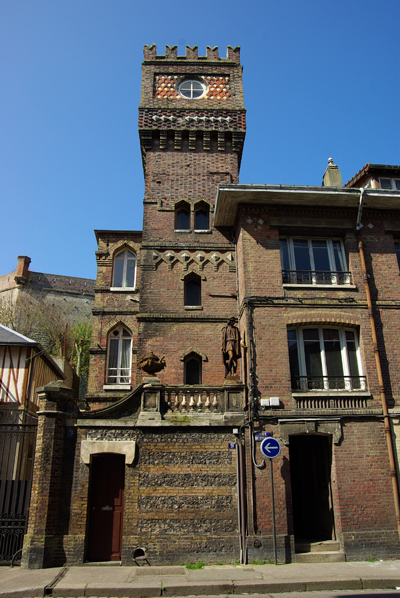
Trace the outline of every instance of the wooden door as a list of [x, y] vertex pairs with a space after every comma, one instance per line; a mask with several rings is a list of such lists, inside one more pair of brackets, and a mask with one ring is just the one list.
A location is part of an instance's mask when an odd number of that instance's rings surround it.
[[125, 456], [116, 454], [93, 455], [91, 468], [88, 533], [87, 554], [87, 561], [121, 561], [122, 530], [123, 522], [123, 509]]

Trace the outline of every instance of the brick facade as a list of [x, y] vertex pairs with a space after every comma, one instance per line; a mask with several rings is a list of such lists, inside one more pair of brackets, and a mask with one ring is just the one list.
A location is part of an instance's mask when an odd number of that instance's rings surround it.
[[[186, 56], [177, 58], [176, 47], [167, 47], [165, 56], [158, 56], [156, 46], [145, 46], [139, 119], [139, 131], [145, 179], [143, 231], [96, 231], [98, 249], [87, 411], [80, 411], [67, 400], [63, 460], [53, 463], [60, 524], [52, 539], [63, 551], [38, 560], [36, 546], [49, 544], [34, 514], [25, 546], [24, 566], [84, 563], [93, 553], [95, 462], [109, 468], [123, 455], [125, 460], [123, 481], [114, 484], [122, 512], [105, 500], [102, 544], [113, 511], [112, 548], [101, 558], [131, 564], [135, 548], [144, 549], [152, 565], [194, 562], [250, 562], [274, 558], [269, 463], [263, 467], [259, 441], [268, 433], [279, 440], [283, 452], [272, 462], [276, 516], [276, 542], [278, 562], [294, 562], [315, 541], [338, 545], [338, 555], [350, 559], [398, 557], [399, 543], [391, 479], [395, 474], [389, 460], [386, 440], [388, 416], [384, 410], [360, 250], [360, 233], [364, 245], [386, 396], [392, 410], [400, 405], [396, 379], [400, 355], [396, 334], [400, 296], [399, 270], [394, 243], [400, 232], [400, 217], [395, 209], [400, 193], [378, 192], [367, 197], [360, 230], [360, 192], [357, 188], [240, 186], [238, 179], [245, 132], [245, 118], [239, 49], [228, 47], [227, 58], [220, 58], [218, 48], [207, 48], [207, 56], [198, 56], [197, 48], [187, 48]], [[225, 377], [221, 354], [221, 329], [233, 315], [241, 332], [242, 354], [236, 375]], [[292, 257], [306, 239], [314, 260], [329, 258], [329, 267], [296, 268]], [[167, 365], [152, 379], [137, 364], [152, 351]], [[204, 92], [198, 99], [183, 98], [179, 85], [185, 80], [202, 83]], [[47, 484], [35, 490], [35, 514], [46, 508]], [[40, 432], [42, 445], [55, 441], [54, 426]], [[283, 266], [282, 242], [290, 249], [290, 269]], [[40, 455], [35, 464], [37, 475], [49, 476]], [[314, 334], [312, 348], [307, 343], [307, 330]], [[296, 348], [288, 352], [288, 333]]]

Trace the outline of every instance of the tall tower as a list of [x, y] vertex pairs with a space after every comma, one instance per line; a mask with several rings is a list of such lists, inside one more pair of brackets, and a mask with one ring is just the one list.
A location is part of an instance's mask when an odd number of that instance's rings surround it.
[[197, 47], [186, 47], [186, 56], [177, 56], [177, 48], [166, 46], [165, 56], [159, 56], [154, 45], [144, 47], [141, 98], [139, 110], [139, 131], [145, 180], [143, 243], [141, 250], [141, 297], [139, 321], [139, 355], [151, 349], [166, 353], [167, 369], [162, 373], [163, 383], [170, 384], [186, 382], [191, 378], [185, 370], [185, 360], [191, 352], [202, 362], [202, 373], [194, 379], [205, 384], [215, 384], [223, 375], [218, 339], [222, 324], [228, 316], [237, 314], [235, 249], [231, 229], [213, 227], [213, 213], [218, 183], [237, 183], [245, 134], [245, 116], [239, 48], [228, 47], [226, 58], [219, 58], [218, 48], [207, 48], [207, 56], [198, 56]]

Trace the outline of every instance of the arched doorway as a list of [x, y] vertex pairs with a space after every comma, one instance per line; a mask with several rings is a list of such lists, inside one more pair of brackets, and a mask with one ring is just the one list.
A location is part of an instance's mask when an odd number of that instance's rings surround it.
[[89, 509], [88, 516], [87, 557], [87, 561], [121, 561], [123, 518], [125, 455], [108, 454], [93, 455], [91, 465]]

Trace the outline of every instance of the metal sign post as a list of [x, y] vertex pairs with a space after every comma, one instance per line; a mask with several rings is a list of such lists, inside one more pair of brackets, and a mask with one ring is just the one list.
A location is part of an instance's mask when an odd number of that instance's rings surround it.
[[275, 512], [274, 491], [273, 474], [273, 470], [272, 459], [280, 454], [281, 448], [280, 443], [272, 437], [267, 437], [261, 442], [260, 449], [263, 455], [269, 459], [270, 465], [271, 494], [272, 517], [273, 537], [274, 564], [277, 565], [276, 532], [275, 521]]

